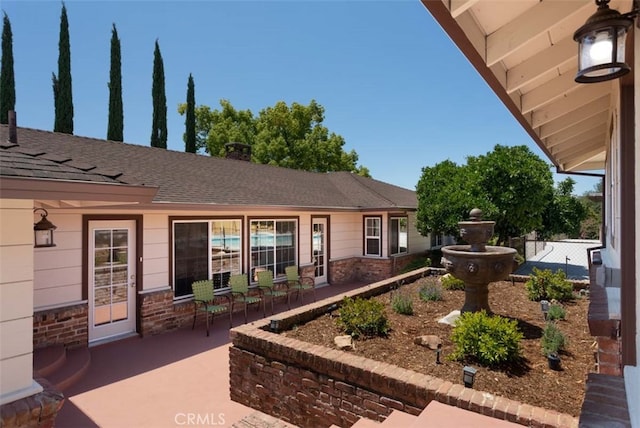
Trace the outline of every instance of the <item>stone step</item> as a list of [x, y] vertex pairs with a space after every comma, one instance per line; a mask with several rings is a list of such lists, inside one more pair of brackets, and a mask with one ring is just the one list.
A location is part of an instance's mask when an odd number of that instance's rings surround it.
[[418, 417], [401, 411], [395, 410], [379, 425], [382, 427], [387, 427], [391, 428], [396, 427], [408, 427], [415, 423]]
[[232, 427], [235, 428], [295, 428], [295, 426], [287, 423], [274, 417], [259, 411], [255, 411], [248, 415], [239, 421], [233, 423]]
[[56, 345], [44, 348], [35, 349], [33, 353], [33, 369], [34, 377], [46, 377], [64, 365], [66, 358], [66, 348], [62, 345]]
[[66, 358], [64, 364], [54, 371], [45, 377], [54, 387], [60, 391], [63, 391], [69, 387], [83, 376], [88, 371], [91, 361], [91, 355], [88, 347], [82, 347], [70, 350], [66, 350]]
[[453, 426], [457, 428], [517, 428], [522, 426], [508, 421], [494, 418], [467, 410], [441, 403], [433, 399], [415, 420], [409, 425], [403, 425], [407, 428], [418, 428], [422, 427], [437, 428], [445, 428]]
[[352, 428], [381, 428], [382, 424], [380, 423], [364, 417], [362, 417], [352, 425]]

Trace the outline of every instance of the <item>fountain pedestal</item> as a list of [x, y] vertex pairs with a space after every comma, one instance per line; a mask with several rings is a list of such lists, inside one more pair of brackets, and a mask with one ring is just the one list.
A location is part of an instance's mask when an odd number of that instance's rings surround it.
[[465, 302], [460, 312], [475, 312], [483, 310], [491, 312], [488, 299], [488, 283], [507, 279], [513, 270], [516, 250], [512, 248], [485, 245], [493, 234], [495, 222], [481, 220], [482, 211], [475, 209], [470, 212], [470, 221], [459, 222], [461, 237], [470, 245], [459, 245], [447, 246], [442, 248], [443, 255], [442, 262], [448, 273], [465, 282]]

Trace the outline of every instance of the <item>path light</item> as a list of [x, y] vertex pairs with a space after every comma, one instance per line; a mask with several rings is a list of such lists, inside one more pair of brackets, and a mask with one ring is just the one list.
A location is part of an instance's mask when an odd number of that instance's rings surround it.
[[548, 320], [547, 319], [549, 308], [549, 301], [545, 300], [541, 300], [540, 302], [541, 310], [543, 314], [544, 320]]
[[639, 10], [635, 9], [625, 14], [621, 14], [616, 10], [610, 9], [608, 5], [610, 0], [594, 0], [599, 9], [574, 33], [573, 39], [579, 43], [578, 62], [578, 71], [574, 81], [581, 83], [595, 83], [618, 78], [628, 73], [631, 69], [625, 62], [625, 43], [627, 31], [633, 23], [633, 19], [637, 16]]
[[465, 366], [463, 369], [463, 382], [466, 388], [472, 388], [473, 386], [474, 380], [477, 370], [474, 368], [469, 366]]
[[441, 364], [440, 358], [442, 349], [441, 348], [441, 344], [440, 347], [439, 345], [435, 351], [436, 353], [436, 363], [437, 365]]
[[41, 215], [41, 220], [34, 224], [34, 247], [52, 247], [56, 246], [53, 239], [53, 231], [58, 228], [47, 219], [48, 213], [46, 209], [42, 208], [36, 208], [32, 211], [35, 213], [39, 211], [45, 212]]
[[279, 321], [281, 320], [275, 319], [271, 319], [270, 322], [270, 330], [275, 333], [278, 333], [279, 329]]

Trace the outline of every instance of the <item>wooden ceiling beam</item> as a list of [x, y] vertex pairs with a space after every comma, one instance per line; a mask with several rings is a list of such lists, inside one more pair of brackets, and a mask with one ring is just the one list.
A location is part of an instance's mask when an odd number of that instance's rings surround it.
[[545, 139], [572, 126], [577, 123], [603, 112], [607, 112], [610, 107], [610, 94], [606, 94], [606, 95], [589, 104], [583, 106], [541, 126], [538, 130], [538, 134], [541, 139]]
[[610, 93], [610, 86], [606, 84], [602, 85], [596, 84], [590, 85], [582, 85], [577, 89], [568, 94], [562, 99], [557, 101], [550, 105], [541, 108], [533, 112], [533, 116], [532, 127], [537, 128], [572, 111], [576, 110]]

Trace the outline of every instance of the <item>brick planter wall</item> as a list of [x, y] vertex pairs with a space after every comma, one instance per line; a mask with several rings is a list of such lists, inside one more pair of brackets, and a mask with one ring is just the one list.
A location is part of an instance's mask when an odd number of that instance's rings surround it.
[[88, 342], [88, 303], [83, 303], [67, 307], [46, 310], [35, 312], [33, 318], [33, 343], [34, 349], [55, 345], [63, 345], [69, 348], [82, 346], [86, 346]]
[[397, 256], [390, 258], [360, 257], [330, 261], [329, 267], [331, 283], [336, 284], [344, 284], [350, 282], [366, 282], [370, 283], [380, 281], [389, 278], [404, 268], [417, 258], [426, 257], [426, 253], [420, 253]]
[[139, 332], [142, 336], [146, 336], [158, 334], [174, 330], [187, 323], [193, 321], [193, 303], [189, 301], [174, 303], [173, 298], [173, 290], [167, 289], [148, 293], [144, 293], [139, 296], [138, 303], [139, 304], [138, 311], [140, 320], [139, 327]]
[[[296, 425], [304, 426], [327, 427], [333, 424], [348, 428], [361, 417], [382, 421], [395, 409], [416, 415], [431, 401], [435, 400], [486, 415], [533, 427], [577, 427], [577, 418], [464, 387], [447, 381], [341, 351], [303, 342], [268, 331], [271, 322], [264, 320], [231, 329], [232, 346], [230, 350], [230, 393], [233, 400], [249, 406]], [[280, 329], [284, 330], [314, 318], [333, 309], [345, 295], [331, 298], [281, 314], [276, 318]], [[344, 294], [353, 297], [368, 297], [385, 292], [398, 281], [412, 281], [417, 277], [428, 273], [428, 269], [421, 269], [415, 273], [402, 275], [357, 289]]]

